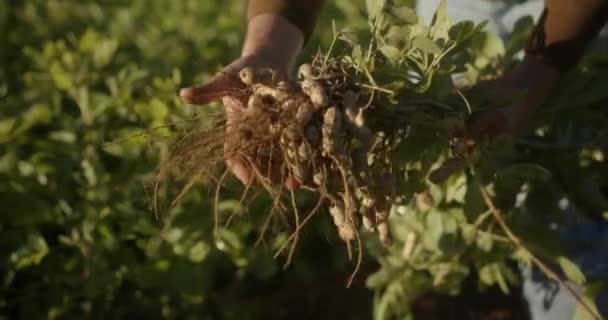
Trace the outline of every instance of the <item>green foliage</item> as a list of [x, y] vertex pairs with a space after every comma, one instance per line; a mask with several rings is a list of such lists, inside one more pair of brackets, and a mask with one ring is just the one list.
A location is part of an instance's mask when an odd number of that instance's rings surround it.
[[[552, 152], [546, 153], [543, 143], [536, 144], [526, 139], [515, 140], [505, 137], [485, 142], [469, 157], [475, 171], [464, 170], [438, 185], [424, 179], [429, 173], [450, 157], [446, 143], [453, 134], [463, 128], [467, 111], [452, 82], [440, 80], [465, 70], [467, 81], [457, 83], [461, 88], [502, 74], [522, 45], [520, 37], [528, 33], [529, 21], [523, 20], [519, 22], [512, 40], [505, 45], [498, 36], [481, 31], [484, 25], [462, 22], [454, 25], [446, 15], [444, 1], [440, 2], [431, 25], [427, 26], [411, 16], [411, 11], [390, 1], [369, 1], [370, 21], [379, 53], [386, 60], [366, 63], [371, 84], [391, 92], [411, 91], [446, 102], [447, 108], [428, 114], [418, 111], [408, 123], [410, 133], [401, 146], [400, 160], [405, 162], [402, 205], [393, 207], [391, 225], [396, 241], [387, 251], [374, 252], [382, 268], [368, 279], [368, 286], [376, 292], [376, 319], [402, 318], [408, 314], [408, 307], [403, 303], [414, 301], [417, 296], [429, 290], [455, 295], [459, 293], [463, 280], [471, 273], [477, 273], [480, 289], [496, 285], [506, 294], [520, 282], [515, 265], [537, 266], [539, 259], [554, 262], [561, 267], [565, 279], [582, 286], [586, 284], [585, 276], [574, 263], [564, 257], [565, 252], [557, 234], [549, 229], [544, 221], [563, 223], [556, 204], [566, 194], [578, 203], [588, 203], [582, 207], [598, 216], [607, 205], [606, 198], [598, 188], [607, 185], [606, 175], [594, 165], [604, 161], [602, 148], [591, 142], [595, 147], [583, 147], [587, 144], [549, 147]], [[596, 137], [605, 134], [599, 123], [607, 124], [606, 112], [592, 103], [607, 99], [606, 91], [601, 95], [590, 82], [567, 101], [552, 98], [538, 118], [537, 131], [528, 139], [539, 140], [572, 139], [571, 130], [582, 132], [590, 129]], [[505, 230], [492, 212], [486, 211], [487, 204], [479, 192], [483, 187], [492, 197], [509, 229]], [[561, 184], [565, 175], [578, 182], [581, 173], [580, 169], [594, 177], [579, 183], [587, 186], [584, 196], [576, 196], [576, 187]], [[577, 79], [583, 73], [597, 81], [601, 76], [602, 64], [595, 64], [573, 72], [566, 79]], [[578, 161], [565, 160], [578, 153]], [[560, 105], [564, 113], [552, 113]], [[585, 302], [593, 307], [593, 300], [585, 297]], [[484, 109], [485, 105], [474, 105], [473, 109]], [[573, 86], [565, 80], [563, 86], [567, 88]], [[412, 200], [406, 197], [416, 192]], [[581, 108], [587, 116], [580, 116]], [[483, 181], [481, 186], [474, 176]], [[519, 238], [514, 240], [511, 231]]]
[[[174, 209], [160, 208], [161, 220], [155, 219], [151, 196], [158, 163], [166, 157], [175, 135], [204, 121], [209, 107], [199, 108], [184, 105], [177, 96], [179, 88], [201, 82], [238, 55], [245, 25], [244, 7], [238, 3], [154, 0], [118, 1], [0, 1], [0, 203], [0, 251], [2, 282], [0, 290], [0, 318], [48, 319], [115, 318], [189, 318], [193, 319], [257, 317], [259, 299], [242, 300], [232, 297], [232, 292], [245, 292], [259, 284], [259, 279], [301, 281], [314, 270], [342, 270], [345, 258], [340, 249], [331, 262], [321, 266], [302, 258], [297, 271], [283, 275], [279, 273], [281, 261], [274, 260], [270, 253], [280, 245], [279, 241], [255, 248], [253, 244], [270, 204], [264, 197], [249, 205], [246, 212], [239, 204], [234, 181], [224, 190], [219, 212], [224, 221], [232, 214], [236, 215], [230, 228], [222, 228], [217, 239], [213, 238], [212, 202], [208, 182], [204, 181]], [[169, 202], [179, 193], [177, 186], [169, 185], [160, 190], [161, 204]], [[321, 258], [327, 250], [310, 246]]]
[[[321, 273], [351, 271], [344, 252], [327, 222], [316, 221], [302, 238], [293, 269], [280, 272], [281, 261], [270, 257], [286, 237], [286, 231], [272, 233], [263, 246], [253, 247], [271, 203], [267, 197], [243, 206], [234, 180], [224, 190], [218, 209], [223, 222], [234, 213], [232, 224], [213, 238], [213, 196], [204, 180], [174, 209], [161, 208], [162, 223], [154, 217], [150, 185], [175, 136], [205, 120], [206, 109], [182, 105], [176, 94], [180, 87], [200, 83], [238, 54], [244, 28], [242, 4], [223, 1], [134, 0], [125, 2], [26, 1], [0, 1], [0, 204], [0, 254], [3, 279], [0, 297], [0, 317], [29, 319], [134, 318], [240, 319], [257, 317], [269, 296], [255, 297], [263, 286], [313, 281]], [[512, 263], [533, 264], [531, 254], [513, 245], [489, 213], [470, 171], [463, 170], [437, 186], [427, 180], [428, 173], [449, 157], [448, 136], [464, 124], [465, 104], [453, 94], [452, 73], [466, 73], [466, 86], [502, 73], [522, 46], [531, 21], [521, 20], [512, 39], [505, 45], [497, 37], [481, 32], [484, 24], [451, 23], [442, 4], [429, 27], [422, 24], [410, 8], [391, 1], [366, 0], [370, 20], [366, 20], [359, 5], [347, 0], [333, 3], [324, 14], [336, 19], [336, 25], [362, 29], [370, 23], [382, 63], [371, 65], [367, 47], [353, 46], [351, 58], [381, 88], [393, 93], [405, 88], [446, 102], [429, 111], [451, 115], [436, 123], [424, 113], [414, 120], [423, 130], [412, 130], [399, 155], [412, 162], [402, 173], [401, 188], [414, 195], [392, 209], [394, 245], [382, 249], [373, 237], [365, 238], [369, 254], [381, 267], [366, 280], [375, 297], [375, 319], [404, 318], [409, 312], [408, 303], [430, 290], [457, 295], [464, 278], [477, 273], [481, 288], [497, 286], [507, 293], [519, 282]], [[599, 51], [564, 78], [562, 86], [533, 120], [534, 133], [529, 139], [488, 141], [471, 159], [511, 228], [543, 258], [557, 263], [570, 281], [584, 285], [587, 280], [575, 264], [565, 258], [561, 245], [545, 221], [559, 220], [556, 205], [565, 193], [584, 211], [606, 217], [607, 208], [600, 190], [608, 184], [605, 141], [608, 117], [601, 103], [607, 98], [605, 71], [608, 51]], [[180, 192], [171, 184], [160, 189], [161, 203], [167, 203]], [[330, 38], [328, 18], [323, 20], [318, 36], [326, 48]], [[591, 282], [584, 294], [589, 303], [601, 286]], [[515, 200], [522, 189], [529, 193], [517, 207]], [[304, 209], [311, 205], [306, 195], [297, 201]], [[416, 238], [412, 252], [404, 254], [406, 243]], [[314, 51], [318, 42], [307, 48]], [[584, 311], [576, 311], [583, 320]]]

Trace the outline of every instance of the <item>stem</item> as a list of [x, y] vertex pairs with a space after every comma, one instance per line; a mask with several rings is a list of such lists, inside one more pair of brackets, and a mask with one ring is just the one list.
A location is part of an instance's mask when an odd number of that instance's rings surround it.
[[[294, 232], [294, 236], [290, 250], [286, 261], [284, 265], [285, 270], [291, 263], [292, 259], [292, 258], [299, 239], [299, 232]], [[291, 198], [292, 208], [293, 210], [295, 222], [296, 230], [300, 229], [300, 226], [299, 211], [297, 208], [296, 200], [295, 199], [295, 195], [293, 191], [290, 192]]]
[[277, 251], [273, 257], [273, 258], [277, 258], [281, 253], [287, 246], [297, 235], [312, 217], [320, 208], [323, 203], [325, 198], [321, 197], [317, 203], [317, 204], [314, 209], [310, 212], [308, 214], [296, 228], [296, 229]]
[[391, 90], [379, 87], [374, 85], [362, 84], [358, 84], [360, 87], [373, 90], [382, 92], [393, 95], [395, 92]]
[[456, 47], [456, 44], [453, 44], [449, 47], [436, 58], [435, 58], [427, 69], [425, 73], [425, 75], [428, 75], [428, 73], [431, 69], [435, 67], [435, 65], [439, 63], [445, 56], [448, 53]]
[[565, 288], [569, 293], [585, 310], [593, 319], [601, 320], [600, 316], [595, 314], [591, 306], [586, 303], [576, 291], [576, 290], [549, 267], [529, 249], [522, 239], [515, 234], [510, 228], [504, 218], [500, 210], [494, 204], [480, 177], [475, 172], [473, 167], [469, 162], [469, 167], [475, 180], [475, 181], [479, 188], [485, 203], [503, 231], [514, 245], [528, 254], [535, 265], [550, 279], [556, 282]]
[[335, 44], [341, 32], [336, 32], [335, 20], [332, 20], [332, 27], [333, 35], [334, 35], [331, 43], [328, 49], [327, 53], [324, 58], [323, 63], [323, 69], [325, 69], [327, 64], [327, 62]]

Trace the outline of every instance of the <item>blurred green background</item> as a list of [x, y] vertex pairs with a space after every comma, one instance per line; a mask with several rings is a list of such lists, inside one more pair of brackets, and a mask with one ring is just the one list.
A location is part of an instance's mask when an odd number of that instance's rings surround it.
[[[198, 107], [186, 106], [176, 97], [180, 87], [200, 83], [238, 55], [245, 25], [245, 1], [157, 0], [111, 1], [38, 0], [0, 0], [0, 266], [1, 272], [0, 319], [99, 319], [126, 318], [221, 319], [300, 318], [341, 317], [369, 319], [372, 297], [363, 287], [364, 271], [349, 292], [344, 285], [354, 265], [346, 260], [344, 248], [324, 221], [307, 231], [291, 268], [282, 272], [284, 258], [272, 259], [272, 254], [287, 234], [271, 231], [265, 242], [254, 248], [262, 219], [269, 208], [269, 199], [260, 198], [245, 208], [238, 205], [239, 186], [232, 181], [223, 192], [220, 210], [223, 218], [236, 213], [230, 228], [222, 228], [218, 240], [212, 239], [212, 190], [204, 181], [175, 209], [162, 208], [164, 226], [155, 218], [151, 205], [151, 187], [159, 161], [166, 157], [174, 135], [197, 123], [212, 106]], [[363, 6], [346, 1], [332, 2], [324, 13], [340, 23], [365, 24]], [[325, 19], [308, 47], [308, 52], [329, 41], [331, 19]], [[166, 200], [174, 196], [181, 186], [171, 184], [161, 191]], [[310, 205], [303, 196], [302, 207]]]

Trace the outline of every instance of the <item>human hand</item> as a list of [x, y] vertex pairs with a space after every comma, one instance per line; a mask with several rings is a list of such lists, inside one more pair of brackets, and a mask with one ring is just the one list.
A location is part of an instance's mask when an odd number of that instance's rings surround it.
[[[239, 113], [243, 111], [247, 98], [237, 94], [247, 87], [241, 81], [238, 75], [239, 71], [246, 67], [271, 67], [267, 57], [260, 55], [253, 55], [239, 58], [227, 66], [219, 73], [200, 86], [185, 88], [180, 91], [180, 95], [184, 102], [189, 104], [202, 105], [218, 100], [222, 101], [226, 115], [226, 130], [230, 131], [239, 117]], [[226, 163], [232, 172], [242, 183], [247, 184], [251, 183], [253, 176], [251, 170], [251, 164], [238, 155], [230, 155], [226, 154]], [[279, 76], [285, 76], [285, 71], [279, 72]]]
[[477, 113], [472, 115], [467, 124], [466, 137], [474, 142], [503, 135], [508, 135], [514, 137], [520, 137], [526, 135], [529, 128], [531, 118], [536, 110], [544, 103], [552, 91], [559, 77], [559, 73], [539, 59], [533, 56], [527, 56], [516, 68], [501, 78], [481, 83], [471, 91], [475, 94], [483, 96], [485, 102], [493, 105], [494, 109]]
[[[265, 14], [252, 18], [248, 25], [248, 30], [241, 58], [237, 59], [226, 67], [222, 71], [202, 85], [181, 89], [180, 95], [184, 102], [190, 104], [203, 105], [214, 101], [221, 100], [225, 108], [228, 131], [242, 111], [248, 97], [239, 97], [238, 93], [245, 88], [238, 75], [239, 71], [245, 67], [262, 68], [271, 68], [275, 70], [279, 79], [285, 79], [290, 65], [301, 49], [303, 38], [301, 31], [283, 17]], [[248, 163], [246, 159], [237, 155], [226, 154], [226, 163], [234, 175], [243, 183], [248, 185], [253, 181], [252, 163]], [[291, 190], [296, 188], [297, 184], [294, 179], [288, 177], [284, 182], [286, 187]], [[270, 172], [270, 179], [276, 182], [278, 173]]]
[[466, 165], [466, 154], [473, 150], [482, 141], [504, 135], [516, 138], [525, 136], [528, 132], [531, 119], [534, 113], [547, 99], [559, 78], [559, 73], [539, 59], [528, 55], [514, 70], [501, 78], [481, 83], [471, 90], [471, 94], [484, 104], [492, 104], [492, 109], [475, 113], [469, 118], [465, 131], [458, 135], [452, 142], [454, 158], [448, 160], [430, 174], [429, 179], [435, 183], [441, 183], [453, 174], [464, 169]]

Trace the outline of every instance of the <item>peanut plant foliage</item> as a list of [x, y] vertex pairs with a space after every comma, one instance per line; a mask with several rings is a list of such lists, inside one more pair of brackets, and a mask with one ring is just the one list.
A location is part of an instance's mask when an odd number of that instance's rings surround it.
[[[1, 319], [162, 318], [193, 319], [249, 319], [296, 310], [274, 302], [268, 286], [306, 297], [298, 288], [328, 276], [342, 287], [350, 282], [367, 287], [374, 312], [362, 318], [402, 319], [410, 314], [409, 303], [428, 291], [458, 295], [465, 278], [476, 275], [481, 289], [496, 286], [506, 293], [518, 290], [518, 264], [539, 267], [540, 260], [560, 277], [587, 288], [580, 297], [585, 303], [576, 315], [584, 319], [602, 279], [588, 278], [566, 255], [567, 242], [548, 226], [564, 224], [559, 205], [566, 196], [582, 215], [604, 220], [608, 211], [606, 166], [608, 129], [605, 50], [594, 51], [563, 79], [559, 89], [533, 118], [531, 134], [525, 138], [497, 137], [469, 150], [456, 138], [472, 112], [503, 106], [509, 102], [488, 100], [474, 85], [501, 75], [514, 65], [532, 25], [531, 19], [521, 19], [508, 42], [484, 31], [484, 24], [451, 21], [441, 3], [432, 22], [421, 21], [412, 8], [399, 1], [336, 1], [328, 5], [315, 36], [300, 58], [300, 82], [292, 82], [297, 94], [278, 100], [319, 107], [303, 124], [295, 107], [280, 126], [299, 130], [283, 142], [282, 159], [301, 159], [301, 152], [318, 163], [289, 160], [283, 169], [310, 187], [291, 194], [257, 184], [246, 188], [224, 173], [221, 154], [203, 176], [178, 166], [169, 167], [161, 184], [157, 181], [163, 165], [192, 142], [193, 132], [216, 126], [221, 105], [187, 106], [176, 96], [179, 88], [203, 82], [238, 55], [244, 30], [244, 6], [239, 2], [186, 0], [82, 1], [0, 1], [0, 268], [2, 275], [0, 310]], [[336, 113], [340, 113], [347, 128], [340, 141], [326, 138], [335, 128]], [[317, 125], [318, 155], [305, 134], [309, 123]], [[356, 171], [356, 155], [365, 161], [364, 169]], [[344, 211], [347, 200], [356, 204], [356, 210]], [[271, 137], [274, 123], [267, 124], [265, 135]], [[299, 225], [312, 211], [317, 211], [304, 226]], [[352, 111], [345, 105], [350, 96], [355, 102]], [[365, 108], [365, 123], [355, 112]], [[319, 85], [325, 96], [309, 91]], [[251, 81], [251, 93], [262, 88]], [[373, 206], [379, 199], [384, 204], [381, 210]]]

